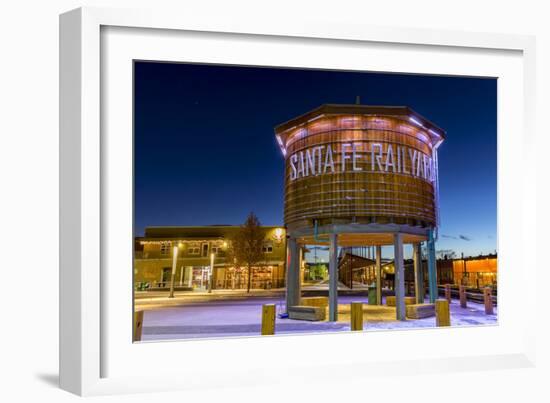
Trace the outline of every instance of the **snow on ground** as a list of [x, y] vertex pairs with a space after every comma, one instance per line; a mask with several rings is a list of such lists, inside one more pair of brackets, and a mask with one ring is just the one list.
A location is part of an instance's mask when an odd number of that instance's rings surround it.
[[[180, 305], [146, 310], [144, 314], [142, 341], [245, 336], [256, 336], [260, 335], [261, 317], [261, 308], [263, 304], [277, 304], [277, 314], [284, 309], [284, 301], [279, 298], [257, 298], [215, 300], [194, 302], [186, 302]], [[356, 301], [367, 303], [366, 297], [340, 296], [339, 300], [339, 322], [310, 322], [276, 318], [275, 334], [312, 333], [346, 331], [350, 331], [349, 316], [349, 303]], [[383, 306], [364, 306], [365, 331], [435, 327], [435, 317], [413, 320], [395, 321], [395, 308]], [[482, 304], [468, 301], [468, 308], [460, 308], [458, 300], [452, 300], [451, 307], [451, 326], [497, 325], [497, 307], [494, 315], [486, 315]]]

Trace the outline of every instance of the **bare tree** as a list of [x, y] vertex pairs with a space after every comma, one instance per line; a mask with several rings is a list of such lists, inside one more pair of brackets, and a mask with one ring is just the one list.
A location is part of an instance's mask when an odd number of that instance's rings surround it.
[[438, 259], [448, 259], [452, 260], [452, 259], [456, 258], [456, 253], [454, 250], [450, 249], [441, 249], [443, 250], [438, 250], [436, 251], [436, 255]]
[[231, 246], [229, 251], [229, 257], [239, 267], [244, 265], [247, 269], [248, 275], [247, 292], [250, 292], [252, 273], [253, 266], [264, 260], [265, 256], [263, 249], [266, 233], [265, 229], [262, 228], [259, 219], [252, 211], [248, 216], [245, 222], [237, 231], [231, 239]]

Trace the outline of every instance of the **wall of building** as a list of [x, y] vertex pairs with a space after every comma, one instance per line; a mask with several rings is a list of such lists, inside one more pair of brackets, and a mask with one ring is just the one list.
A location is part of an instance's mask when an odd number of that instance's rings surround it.
[[[248, 269], [243, 267], [236, 267], [229, 261], [228, 254], [230, 246], [230, 234], [238, 229], [237, 225], [233, 227], [203, 227], [183, 228], [182, 233], [205, 233], [205, 230], [210, 230], [218, 235], [211, 239], [205, 236], [200, 239], [193, 238], [177, 237], [177, 229], [167, 227], [166, 235], [171, 237], [145, 238], [137, 239], [134, 254], [134, 283], [136, 287], [141, 283], [149, 283], [149, 287], [168, 287], [170, 283], [174, 246], [178, 246], [178, 255], [175, 278], [175, 285], [191, 286], [195, 288], [206, 287], [208, 279], [207, 273], [211, 263], [210, 258], [211, 253], [215, 252], [213, 283], [214, 288], [247, 288], [248, 282]], [[266, 227], [266, 236], [264, 245], [265, 259], [252, 268], [251, 288], [275, 288], [284, 286], [286, 247], [284, 230], [273, 227]], [[155, 228], [151, 233], [163, 235], [163, 228]], [[163, 270], [170, 271], [163, 277]]]
[[496, 255], [483, 256], [461, 259], [446, 259], [437, 261], [438, 277], [438, 283], [443, 284], [465, 285], [469, 287], [480, 288], [488, 285], [496, 287], [497, 281], [498, 264]]
[[485, 258], [463, 259], [458, 259], [453, 261], [453, 272], [455, 284], [463, 284], [472, 287], [481, 287], [489, 285], [496, 285], [497, 281], [497, 257], [483, 257]]

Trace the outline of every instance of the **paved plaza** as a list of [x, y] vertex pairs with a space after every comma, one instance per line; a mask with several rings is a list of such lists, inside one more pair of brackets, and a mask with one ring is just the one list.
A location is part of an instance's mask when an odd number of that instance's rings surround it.
[[[190, 297], [170, 299], [161, 297], [151, 298], [141, 298], [136, 300], [136, 309], [145, 309], [142, 337], [142, 341], [198, 338], [258, 336], [260, 332], [261, 320], [261, 309], [263, 304], [276, 304], [277, 313], [284, 312], [284, 298], [273, 294], [259, 294], [251, 296], [233, 295], [207, 295], [201, 294]], [[395, 321], [395, 307], [379, 306], [368, 306], [366, 296], [339, 296], [339, 322], [313, 322], [276, 318], [275, 334], [287, 334], [350, 331], [350, 302], [360, 301], [364, 303], [364, 325], [366, 331], [435, 327], [435, 317], [413, 320]], [[450, 306], [452, 326], [497, 325], [497, 307], [492, 315], [486, 315], [482, 304], [468, 301], [468, 308], [460, 308], [458, 300], [453, 300]]]

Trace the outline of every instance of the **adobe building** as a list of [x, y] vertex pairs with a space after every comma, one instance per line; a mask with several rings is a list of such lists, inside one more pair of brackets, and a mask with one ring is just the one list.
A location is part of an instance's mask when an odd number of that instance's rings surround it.
[[329, 321], [337, 321], [338, 247], [375, 246], [375, 272], [377, 291], [377, 302], [381, 304], [381, 245], [394, 245], [395, 267], [396, 316], [398, 320], [405, 320], [403, 244], [412, 244], [414, 249], [417, 303], [423, 302], [424, 295], [421, 263], [421, 243], [426, 242], [428, 254], [428, 279], [430, 302], [434, 302], [437, 297], [435, 245], [438, 223], [438, 148], [444, 140], [445, 132], [440, 128], [408, 107], [402, 106], [333, 105], [326, 104], [275, 127], [275, 135], [285, 160], [284, 222], [287, 230], [288, 262], [286, 297], [287, 308], [301, 304], [300, 251], [305, 245], [329, 245]]
[[[246, 289], [248, 284], [248, 268], [238, 267], [228, 258], [228, 249], [232, 237], [240, 226], [229, 226], [213, 225], [211, 226], [146, 227], [144, 237], [136, 238], [134, 256], [134, 284], [137, 290], [146, 282], [149, 289], [154, 288], [165, 289], [170, 287], [174, 257], [176, 270], [174, 278], [176, 289], [193, 289], [206, 290], [210, 280], [214, 289]], [[264, 259], [251, 269], [251, 288], [278, 288], [284, 286], [285, 272], [285, 229], [280, 227], [262, 226], [266, 233], [263, 249]]]

